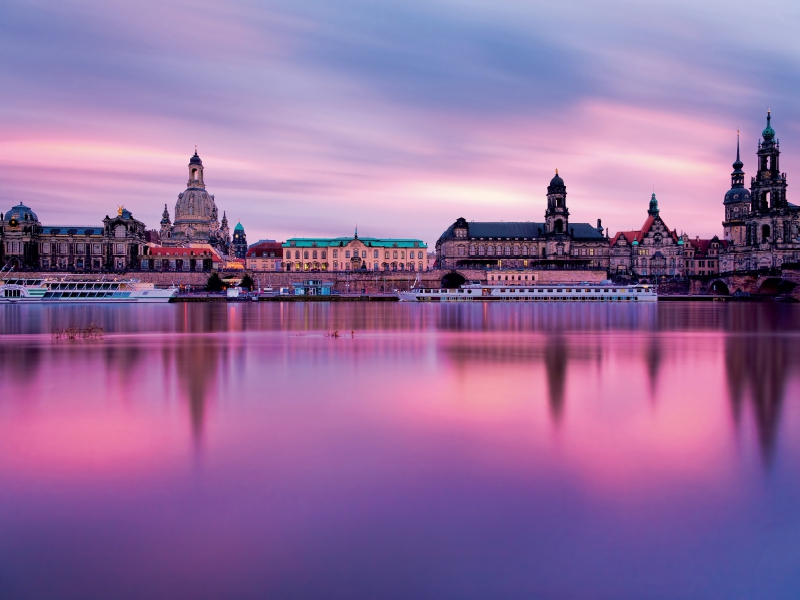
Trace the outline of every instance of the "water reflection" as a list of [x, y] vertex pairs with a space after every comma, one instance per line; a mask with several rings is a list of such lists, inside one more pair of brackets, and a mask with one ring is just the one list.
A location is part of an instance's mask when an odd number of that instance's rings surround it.
[[[257, 305], [208, 304], [80, 310], [15, 310], [0, 314], [0, 583], [9, 597], [31, 597], [33, 581], [44, 597], [175, 597], [316, 597], [447, 597], [457, 588], [459, 597], [649, 597], [656, 588], [666, 597], [787, 597], [800, 586], [795, 549], [780, 532], [800, 529], [794, 500], [800, 493], [800, 392], [797, 308], [760, 305], [660, 305], [655, 307], [526, 305], [265, 304]], [[55, 342], [49, 328], [86, 320], [102, 324], [108, 335], [99, 342]], [[119, 581], [136, 582], [133, 594], [120, 589]], [[763, 556], [783, 556], [762, 570]], [[781, 527], [763, 528], [764, 515]], [[356, 334], [329, 338], [330, 330]]]

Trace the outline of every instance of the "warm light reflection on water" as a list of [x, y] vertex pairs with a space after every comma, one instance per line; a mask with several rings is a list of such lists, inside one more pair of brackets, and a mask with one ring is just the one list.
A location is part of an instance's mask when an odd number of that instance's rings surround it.
[[[0, 598], [342, 598], [365, 597], [793, 598], [800, 587], [800, 436], [800, 306], [763, 304], [556, 305], [506, 304], [444, 305], [262, 303], [95, 307], [0, 307]], [[102, 341], [53, 341], [51, 330], [91, 323], [106, 329]]]

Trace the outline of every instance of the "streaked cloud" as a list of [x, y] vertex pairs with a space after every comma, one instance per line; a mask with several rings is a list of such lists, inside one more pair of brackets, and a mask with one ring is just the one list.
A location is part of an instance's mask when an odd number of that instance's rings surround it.
[[242, 219], [250, 238], [349, 233], [356, 221], [364, 235], [420, 236], [431, 244], [454, 219], [540, 220], [545, 209], [545, 187], [557, 167], [566, 180], [573, 219], [594, 222], [598, 217], [614, 231], [641, 225], [653, 185], [669, 226], [705, 236], [721, 232], [721, 199], [728, 187], [737, 126], [742, 128], [743, 159], [749, 175], [767, 104], [772, 106], [790, 184], [800, 168], [800, 114], [793, 100], [800, 88], [800, 48], [792, 41], [800, 18], [800, 7], [787, 3], [591, 2], [552, 3], [451, 1], [386, 3], [363, 0], [288, 2], [162, 2], [112, 3], [93, 0], [63, 4], [5, 1], [0, 30], [0, 211], [23, 199], [47, 222], [95, 222], [123, 203], [153, 228], [166, 202], [171, 207], [185, 185], [187, 160], [197, 143], [206, 166], [206, 184], [232, 220]]

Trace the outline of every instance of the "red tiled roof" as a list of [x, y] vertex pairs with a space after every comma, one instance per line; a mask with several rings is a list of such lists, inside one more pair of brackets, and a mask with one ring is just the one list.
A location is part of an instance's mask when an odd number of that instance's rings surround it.
[[[279, 242], [264, 242], [255, 244], [249, 248], [246, 254], [246, 258], [282, 258], [283, 254], [282, 244]], [[274, 253], [274, 256], [270, 256], [270, 253]]]

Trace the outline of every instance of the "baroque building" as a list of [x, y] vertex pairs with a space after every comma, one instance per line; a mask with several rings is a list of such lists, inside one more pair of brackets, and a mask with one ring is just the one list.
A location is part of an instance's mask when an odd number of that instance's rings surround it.
[[281, 243], [273, 240], [260, 240], [247, 249], [246, 254], [246, 268], [255, 271], [282, 271], [283, 248]]
[[42, 225], [36, 213], [26, 205], [21, 203], [4, 214], [0, 214], [0, 266], [17, 270], [52, 270], [78, 272], [87, 271], [122, 271], [139, 268], [141, 258], [147, 245], [144, 223], [135, 219], [127, 209], [119, 206], [116, 217], [106, 216], [102, 225]]
[[725, 195], [723, 203], [725, 214], [723, 225], [725, 247], [719, 257], [719, 272], [728, 272], [776, 268], [786, 263], [800, 262], [800, 207], [788, 202], [786, 173], [780, 171], [780, 144], [771, 125], [771, 111], [767, 112], [767, 124], [757, 145], [757, 172], [751, 179], [749, 192], [744, 185], [745, 175], [739, 153], [739, 144], [737, 138], [737, 156], [731, 176], [731, 188]]
[[189, 162], [189, 177], [186, 190], [178, 195], [174, 213], [175, 221], [171, 221], [166, 203], [162, 215], [160, 233], [162, 245], [168, 247], [180, 247], [192, 244], [209, 244], [224, 254], [228, 254], [230, 247], [230, 233], [227, 218], [224, 212], [220, 222], [214, 195], [207, 193], [204, 181], [204, 168], [196, 149]]
[[436, 265], [440, 268], [484, 268], [609, 269], [608, 241], [599, 219], [596, 227], [586, 223], [570, 223], [566, 187], [557, 170], [547, 189], [547, 206], [543, 222], [469, 222], [461, 217], [442, 234], [436, 244]]
[[373, 238], [360, 238], [356, 229], [353, 237], [321, 238], [291, 238], [282, 244], [283, 252], [283, 266], [286, 271], [350, 271], [356, 270], [387, 271], [422, 271], [426, 269], [427, 259], [427, 244], [417, 239]]

